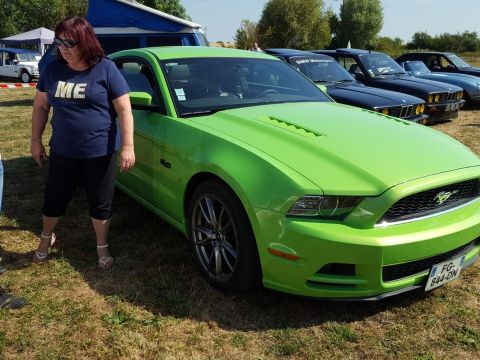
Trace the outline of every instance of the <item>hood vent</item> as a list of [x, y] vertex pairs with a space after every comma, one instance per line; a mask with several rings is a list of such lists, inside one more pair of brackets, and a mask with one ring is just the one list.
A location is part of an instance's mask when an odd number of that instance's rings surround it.
[[320, 137], [325, 135], [315, 131], [304, 127], [297, 124], [293, 124], [287, 121], [273, 117], [269, 116], [265, 116], [257, 119], [264, 122], [277, 127], [287, 130], [296, 134], [302, 136], [310, 138], [315, 138]]

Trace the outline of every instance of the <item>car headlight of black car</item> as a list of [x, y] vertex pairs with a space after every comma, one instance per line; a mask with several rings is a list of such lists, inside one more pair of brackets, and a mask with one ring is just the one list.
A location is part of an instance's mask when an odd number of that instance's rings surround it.
[[306, 195], [297, 200], [290, 208], [287, 214], [288, 216], [317, 217], [333, 219], [341, 219], [353, 210], [363, 198], [356, 196], [324, 196]]
[[428, 103], [436, 103], [440, 102], [441, 98], [442, 97], [440, 93], [436, 93], [438, 94], [430, 94], [428, 97]]
[[425, 105], [423, 104], [419, 104], [415, 107], [415, 111], [416, 115], [418, 115], [423, 114], [425, 109]]

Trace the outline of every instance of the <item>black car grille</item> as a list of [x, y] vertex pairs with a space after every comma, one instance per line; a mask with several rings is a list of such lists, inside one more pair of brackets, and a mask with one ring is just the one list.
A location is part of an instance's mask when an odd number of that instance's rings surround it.
[[452, 100], [459, 99], [459, 93], [461, 92], [450, 92], [448, 93], [442, 93], [440, 97], [440, 102], [450, 101]]
[[450, 259], [452, 259], [468, 252], [473, 249], [480, 240], [478, 239], [451, 251], [431, 257], [411, 262], [401, 264], [384, 266], [382, 272], [383, 281], [387, 282], [396, 280], [410, 276], [430, 269], [434, 265]]
[[399, 222], [419, 218], [448, 210], [466, 203], [480, 196], [480, 179], [474, 179], [429, 190], [408, 196], [396, 202], [383, 216], [378, 222], [381, 224]]
[[395, 107], [390, 109], [389, 115], [395, 117], [402, 118], [406, 118], [411, 116], [414, 115], [415, 111], [415, 106], [413, 105], [406, 105], [408, 106]]

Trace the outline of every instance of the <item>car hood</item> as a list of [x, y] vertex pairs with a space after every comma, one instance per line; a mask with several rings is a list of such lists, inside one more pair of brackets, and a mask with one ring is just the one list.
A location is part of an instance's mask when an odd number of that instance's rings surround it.
[[417, 97], [397, 92], [354, 84], [344, 84], [342, 85], [331, 85], [327, 86], [327, 93], [337, 101], [344, 103], [372, 108], [377, 107], [385, 107], [409, 105], [422, 103], [423, 101]]
[[362, 195], [376, 195], [397, 184], [410, 180], [452, 170], [480, 165], [480, 159], [461, 143], [437, 131], [424, 126], [341, 104], [312, 102], [313, 103], [290, 103], [247, 107], [221, 111], [208, 116], [197, 117], [188, 119], [210, 129], [205, 130], [249, 147], [279, 161], [305, 177], [322, 189], [325, 194]]
[[442, 82], [447, 82], [461, 87], [466, 84], [472, 86], [476, 86], [480, 82], [480, 78], [470, 75], [458, 73], [421, 73], [414, 76], [424, 79], [432, 80]]
[[372, 80], [376, 86], [392, 90], [403, 92], [409, 92], [414, 94], [417, 92], [423, 92], [424, 94], [428, 94], [434, 92], [444, 92], [450, 89], [453, 91], [461, 91], [462, 89], [453, 85], [438, 82], [431, 80], [423, 79], [411, 76], [402, 75], [400, 76], [396, 76], [381, 78], [375, 78]]
[[480, 76], [480, 68], [472, 67], [468, 68], [459, 68], [459, 72], [460, 71], [465, 74], [468, 74], [476, 76]]

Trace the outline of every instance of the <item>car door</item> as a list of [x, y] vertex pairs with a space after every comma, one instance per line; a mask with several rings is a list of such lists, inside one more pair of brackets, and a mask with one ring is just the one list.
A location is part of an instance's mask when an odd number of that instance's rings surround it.
[[134, 117], [135, 130], [134, 133], [134, 140], [136, 159], [136, 164], [128, 173], [119, 173], [119, 180], [130, 189], [134, 189], [135, 195], [147, 202], [152, 203], [154, 194], [154, 181], [159, 159], [160, 150], [156, 141], [158, 134], [162, 129], [154, 118], [157, 113], [161, 108], [159, 97], [154, 94], [154, 90], [155, 84], [145, 75], [146, 71], [141, 69], [149, 69], [147, 63], [138, 59], [133, 60], [116, 60], [117, 66], [124, 77], [130, 89], [130, 92], [146, 92], [152, 96], [152, 104], [150, 108], [144, 108], [133, 105], [132, 110]]
[[181, 179], [189, 165], [182, 157], [178, 147], [172, 144], [185, 142], [185, 138], [181, 133], [188, 127], [179, 125], [179, 120], [166, 114], [166, 108], [157, 75], [147, 61], [143, 59], [119, 59], [114, 60], [126, 80], [131, 92], [148, 92], [152, 97], [152, 104], [148, 106], [132, 105], [135, 126], [134, 137], [136, 164], [129, 172], [118, 174], [119, 183], [134, 191], [135, 195], [153, 208], [179, 221], [183, 219], [183, 208], [182, 204], [183, 188]]

